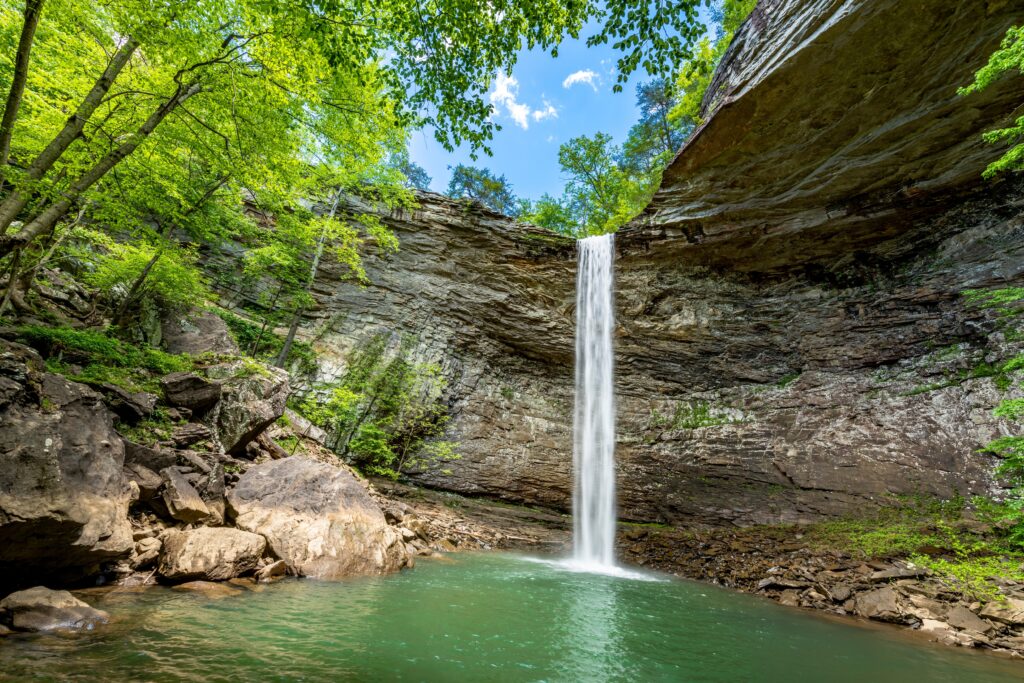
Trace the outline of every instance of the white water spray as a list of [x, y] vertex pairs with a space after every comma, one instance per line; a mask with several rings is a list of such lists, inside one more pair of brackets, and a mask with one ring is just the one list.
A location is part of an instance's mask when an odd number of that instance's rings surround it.
[[579, 255], [577, 282], [577, 318], [575, 376], [574, 468], [575, 484], [573, 503], [574, 545], [573, 563], [596, 568], [610, 568], [615, 566], [614, 541], [616, 519], [614, 458], [615, 440], [615, 413], [613, 389], [613, 361], [612, 332], [614, 324], [613, 293], [614, 242], [612, 234], [585, 238], [578, 241]]

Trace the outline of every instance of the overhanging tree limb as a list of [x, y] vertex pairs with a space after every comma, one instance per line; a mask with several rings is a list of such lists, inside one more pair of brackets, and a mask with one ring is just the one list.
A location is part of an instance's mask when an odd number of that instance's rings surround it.
[[[140, 42], [129, 36], [111, 59], [106, 68], [74, 113], [67, 121], [62, 129], [32, 162], [23, 174], [26, 180], [33, 181], [40, 180], [81, 133], [84, 127], [138, 47]], [[0, 235], [5, 234], [10, 225], [27, 204], [32, 195], [29, 191], [15, 189], [0, 205]]]
[[162, 103], [149, 117], [136, 132], [123, 143], [100, 159], [94, 166], [80, 176], [63, 193], [61, 198], [48, 206], [20, 230], [13, 235], [0, 238], [0, 259], [12, 250], [25, 245], [53, 227], [79, 197], [83, 193], [135, 150], [156, 128], [164, 119], [186, 100], [201, 91], [201, 85], [197, 82], [187, 85], [183, 84], [178, 87], [173, 95]]

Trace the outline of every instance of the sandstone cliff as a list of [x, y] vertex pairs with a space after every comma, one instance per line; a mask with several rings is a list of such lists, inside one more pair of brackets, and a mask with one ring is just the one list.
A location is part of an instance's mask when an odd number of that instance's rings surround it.
[[[744, 524], [815, 519], [861, 511], [901, 496], [995, 493], [991, 459], [978, 448], [1008, 428], [990, 415], [1006, 386], [992, 368], [1017, 349], [994, 314], [966, 304], [961, 291], [1024, 282], [1024, 183], [982, 183], [979, 173], [999, 151], [981, 142], [980, 133], [1003, 122], [1019, 99], [1020, 77], [968, 98], [955, 95], [1010, 25], [1024, 21], [1024, 8], [1013, 2], [959, 0], [922, 7], [894, 0], [764, 1], [739, 32], [716, 77], [704, 124], [674, 160], [649, 210], [617, 235], [617, 366], [620, 508], [626, 518], [677, 522], [695, 518]], [[415, 213], [384, 216], [402, 241], [399, 254], [366, 262], [373, 285], [363, 291], [340, 284], [342, 274], [327, 267], [315, 285], [319, 306], [303, 329], [325, 355], [321, 380], [338, 374], [348, 348], [382, 329], [418, 336], [420, 354], [441, 364], [452, 382], [452, 438], [460, 443], [461, 460], [448, 465], [452, 473], [423, 472], [417, 478], [430, 486], [567, 508], [571, 492], [573, 322], [575, 253], [573, 243], [464, 203], [424, 194]]]

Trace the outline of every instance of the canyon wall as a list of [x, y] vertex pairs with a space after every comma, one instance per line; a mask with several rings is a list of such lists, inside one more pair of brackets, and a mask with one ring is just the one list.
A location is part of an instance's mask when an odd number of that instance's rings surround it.
[[[910, 496], [999, 493], [990, 473], [996, 462], [980, 446], [1011, 428], [991, 416], [1000, 398], [1021, 394], [1021, 379], [999, 374], [998, 364], [1023, 348], [1010, 322], [964, 298], [962, 291], [1024, 284], [1024, 184], [1018, 178], [984, 183], [980, 171], [1002, 151], [981, 141], [981, 133], [1006, 122], [1019, 104], [1024, 78], [1010, 75], [982, 94], [956, 95], [1011, 25], [1024, 21], [1024, 7], [1012, 1], [953, 0], [926, 4], [883, 0], [766, 0], [738, 32], [706, 101], [707, 120], [679, 152], [649, 208], [616, 236], [619, 504], [623, 518], [680, 523], [689, 520], [739, 523], [798, 522], [857, 513]], [[338, 376], [352, 347], [380, 331], [416, 336], [418, 356], [440, 363], [447, 377], [453, 414], [449, 437], [459, 443], [460, 460], [414, 476], [428, 486], [567, 509], [571, 496], [575, 247], [571, 241], [459, 201], [422, 193], [417, 210], [383, 216], [402, 242], [398, 254], [366, 258], [370, 287], [344, 285], [342, 271], [326, 267], [315, 284], [316, 305], [300, 331], [324, 356], [319, 380]]]

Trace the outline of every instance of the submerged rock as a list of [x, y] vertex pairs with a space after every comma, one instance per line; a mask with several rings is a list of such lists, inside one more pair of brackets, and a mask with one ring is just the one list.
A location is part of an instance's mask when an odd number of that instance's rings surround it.
[[171, 530], [164, 535], [158, 570], [160, 575], [172, 581], [200, 579], [211, 581], [222, 581], [249, 573], [256, 569], [266, 547], [266, 540], [260, 535], [230, 528], [202, 527], [185, 531]]
[[108, 621], [109, 615], [105, 612], [92, 608], [86, 603], [74, 597], [67, 591], [52, 590], [41, 586], [10, 594], [0, 602], [0, 621], [7, 623], [13, 629], [23, 631], [45, 631], [91, 629]]
[[347, 470], [294, 456], [250, 467], [227, 496], [229, 511], [237, 527], [265, 536], [273, 554], [286, 562], [295, 574], [324, 579], [334, 579], [357, 574], [379, 574], [397, 570], [406, 563], [407, 557], [400, 534], [387, 524], [383, 513], [366, 491]]
[[241, 595], [243, 591], [223, 583], [198, 580], [175, 585], [174, 590], [186, 591], [194, 593], [210, 599], [219, 599]]
[[24, 585], [26, 580], [72, 581], [97, 572], [102, 562], [127, 557], [132, 549], [131, 528], [126, 517], [130, 496], [123, 474], [124, 448], [100, 395], [84, 385], [68, 381], [61, 376], [40, 372], [42, 361], [27, 348], [0, 342], [0, 389], [5, 397], [0, 406], [0, 583], [12, 586]]

